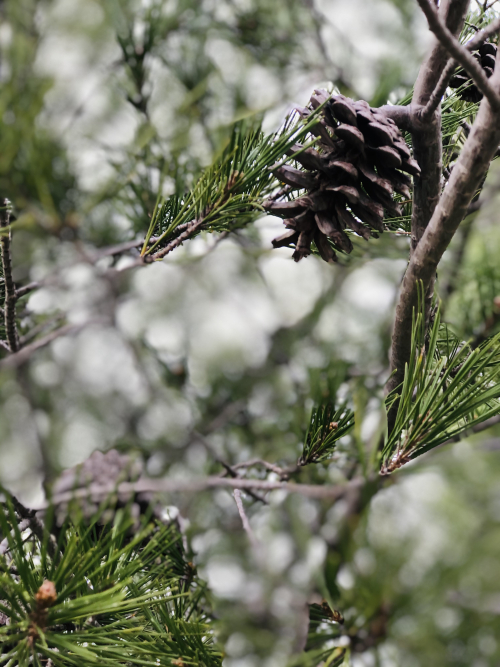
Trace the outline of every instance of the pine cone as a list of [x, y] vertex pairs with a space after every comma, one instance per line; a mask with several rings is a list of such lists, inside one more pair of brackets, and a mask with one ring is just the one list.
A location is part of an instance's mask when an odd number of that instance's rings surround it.
[[[88, 493], [82, 497], [75, 493], [75, 499], [67, 503], [62, 503], [57, 506], [57, 521], [60, 526], [68, 514], [77, 508], [86, 520], [91, 520], [104, 502], [106, 508], [99, 520], [100, 525], [112, 522], [116, 510], [120, 508], [129, 507], [133, 518], [138, 522], [139, 516], [146, 512], [152, 500], [151, 494], [139, 493], [130, 494], [116, 493], [115, 491], [97, 492], [94, 488], [100, 486], [113, 489], [123, 482], [136, 482], [142, 474], [142, 466], [140, 462], [125, 454], [121, 454], [116, 450], [110, 450], [105, 454], [96, 450], [86, 461], [72, 468], [65, 470], [53, 485], [52, 492], [53, 498], [62, 494], [88, 489]], [[158, 508], [153, 508], [155, 515]]]
[[[461, 99], [468, 102], [478, 103], [483, 98], [483, 94], [479, 90], [472, 82], [472, 80], [468, 74], [464, 69], [460, 68], [455, 73], [450, 81], [449, 86], [455, 89], [460, 88], [468, 83], [458, 94]], [[497, 45], [490, 43], [484, 43], [477, 51], [473, 52], [474, 57], [479, 61], [488, 79], [492, 75], [495, 67], [495, 62], [497, 51]]]
[[[288, 231], [272, 241], [274, 248], [295, 245], [293, 257], [296, 262], [310, 254], [313, 240], [321, 257], [329, 263], [337, 260], [335, 250], [346, 253], [351, 253], [352, 244], [345, 230], [349, 230], [366, 239], [378, 236], [377, 232], [383, 232], [384, 209], [393, 217], [401, 216], [401, 208], [393, 199], [394, 191], [409, 199], [411, 180], [405, 173], [418, 175], [420, 170], [395, 122], [370, 106], [364, 101], [354, 101], [341, 95], [330, 96], [325, 90], [316, 90], [310, 100], [310, 108], [316, 109], [325, 102], [319, 122], [311, 131], [319, 138], [318, 148], [305, 148], [298, 143], [288, 151], [304, 169], [283, 166], [274, 170], [277, 178], [290, 187], [288, 191], [305, 190], [305, 194], [293, 200], [280, 201], [274, 197], [263, 204], [271, 214], [285, 217], [284, 224]], [[304, 119], [313, 112], [308, 108], [297, 108]]]

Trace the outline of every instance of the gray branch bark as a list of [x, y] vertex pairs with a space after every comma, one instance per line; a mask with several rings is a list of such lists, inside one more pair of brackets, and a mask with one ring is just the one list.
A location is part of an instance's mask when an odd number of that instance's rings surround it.
[[[429, 119], [422, 123], [421, 112], [427, 106], [448, 62], [448, 53], [444, 45], [436, 38], [430, 51], [419, 72], [415, 86], [411, 107], [412, 140], [414, 155], [421, 169], [421, 175], [414, 178], [414, 185], [411, 230], [410, 265], [434, 212], [441, 195], [442, 155], [441, 113], [439, 104]], [[411, 342], [411, 320], [413, 307], [417, 305], [417, 292], [415, 283], [411, 296], [412, 300], [408, 317], [405, 309], [404, 316], [399, 303], [397, 309], [393, 333], [391, 353], [391, 369], [393, 373], [387, 384], [388, 393], [403, 381], [405, 365], [409, 358]], [[469, 5], [469, 0], [442, 0], [439, 10], [439, 19], [452, 35], [458, 35], [462, 29]], [[425, 282], [426, 296], [426, 311], [430, 312], [435, 273]], [[389, 416], [388, 429], [392, 429], [397, 406], [395, 405]], [[407, 284], [410, 273], [406, 273], [403, 284]]]
[[[401, 381], [404, 375], [404, 367], [409, 358], [411, 342], [412, 312], [417, 303], [417, 284], [420, 280], [427, 291], [432, 284], [438, 264], [463, 218], [466, 214], [471, 201], [487, 172], [489, 165], [495, 154], [500, 140], [500, 114], [491, 107], [489, 101], [486, 97], [481, 103], [478, 114], [459, 158], [453, 170], [448, 183], [425, 231], [411, 258], [401, 286], [397, 307], [392, 341], [391, 366], [396, 372], [387, 385], [389, 390], [395, 388]], [[497, 61], [495, 71], [490, 80], [495, 90], [500, 90], [500, 57], [497, 53]]]
[[[296, 493], [311, 498], [335, 501], [353, 490], [365, 485], [367, 481], [363, 478], [356, 478], [344, 484], [334, 485], [314, 485], [253, 479], [226, 478], [213, 476], [187, 479], [154, 479], [144, 478], [134, 482], [125, 482], [118, 485], [113, 484], [105, 485], [91, 484], [87, 487], [53, 495], [50, 502], [55, 506], [71, 502], [76, 499], [89, 497], [104, 500], [113, 492], [128, 499], [132, 493], [196, 493], [215, 488], [222, 488], [246, 490], [259, 490], [267, 492], [275, 490], [283, 490], [289, 493]], [[49, 504], [46, 504], [36, 510], [46, 509]]]

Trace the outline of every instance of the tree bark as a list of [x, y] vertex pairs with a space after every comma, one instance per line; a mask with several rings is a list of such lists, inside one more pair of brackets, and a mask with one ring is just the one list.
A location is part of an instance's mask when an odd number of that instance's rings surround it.
[[[411, 106], [411, 119], [413, 152], [421, 170], [420, 176], [414, 178], [414, 184], [411, 229], [410, 266], [441, 195], [442, 161], [441, 111], [439, 104], [432, 117], [425, 122], [421, 121], [420, 114], [427, 104], [440, 80], [449, 58], [447, 50], [435, 37], [430, 52], [420, 70], [415, 85]], [[403, 381], [405, 365], [409, 358], [411, 346], [412, 308], [417, 305], [416, 283], [411, 291], [412, 302], [409, 308], [409, 318], [406, 313], [407, 303], [403, 311], [399, 302], [393, 332], [391, 354], [391, 376], [387, 384], [388, 393]], [[454, 35], [458, 35], [464, 23], [470, 0], [443, 0], [439, 8], [439, 17]], [[434, 274], [425, 282], [426, 309], [429, 313], [433, 291]], [[389, 415], [389, 431], [392, 429], [395, 409]], [[408, 283], [408, 268], [403, 284]], [[404, 288], [402, 286], [400, 296], [401, 301]]]
[[[422, 281], [425, 291], [429, 290], [433, 283], [437, 266], [464, 216], [467, 212], [470, 203], [481, 183], [496, 152], [500, 139], [500, 114], [492, 109], [486, 97], [482, 102], [471, 131], [440, 200], [420, 241], [414, 250], [402, 283], [396, 313], [392, 343], [391, 358], [392, 369], [398, 369], [388, 384], [390, 390], [400, 383], [404, 374], [404, 365], [409, 358], [411, 341], [412, 312], [417, 303], [417, 282]], [[490, 80], [496, 91], [500, 90], [500, 58], [497, 54], [496, 70]]]

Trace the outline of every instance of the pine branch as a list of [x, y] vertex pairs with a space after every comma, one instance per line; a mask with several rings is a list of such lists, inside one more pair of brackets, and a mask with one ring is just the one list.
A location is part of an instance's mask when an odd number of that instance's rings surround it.
[[[413, 255], [425, 231], [441, 195], [442, 157], [442, 144], [441, 115], [439, 107], [427, 122], [422, 123], [419, 118], [419, 110], [426, 106], [446, 66], [448, 55], [442, 44], [437, 39], [420, 69], [415, 85], [411, 105], [412, 137], [413, 154], [421, 169], [420, 177], [414, 178], [411, 230], [410, 257]], [[392, 349], [403, 347], [403, 356], [401, 362], [392, 364], [391, 370], [396, 372], [391, 375], [387, 388], [388, 393], [402, 382], [405, 362], [408, 358], [411, 332], [411, 308], [404, 332], [394, 329]], [[466, 17], [469, 0], [443, 0], [439, 8], [439, 17], [454, 35], [459, 35]], [[427, 286], [427, 312], [429, 312], [433, 291], [433, 283], [430, 279]], [[392, 429], [395, 413], [391, 411], [388, 417], [388, 430]], [[406, 336], [405, 341], [400, 339], [401, 335]]]
[[[5, 285], [5, 293], [4, 316], [6, 336], [10, 351], [14, 353], [18, 351], [20, 347], [16, 321], [16, 304], [17, 298], [15, 286], [12, 275], [11, 242], [11, 233], [9, 228], [8, 234], [2, 234], [0, 239], [1, 255]], [[10, 222], [9, 201], [5, 199], [1, 202], [0, 215], [0, 228], [4, 228], [9, 226]]]
[[[315, 111], [303, 122], [296, 112], [286, 121], [282, 129], [276, 134], [264, 136], [255, 120], [236, 124], [226, 147], [219, 159], [209, 168], [204, 171], [190, 192], [183, 195], [174, 195], [156, 207], [141, 254], [143, 263], [161, 259], [184, 241], [193, 237], [203, 230], [214, 232], [230, 232], [252, 222], [262, 211], [262, 203], [265, 197], [272, 194], [276, 186], [274, 172], [276, 168], [293, 159], [293, 155], [283, 158], [292, 146], [306, 136], [320, 122]], [[158, 234], [155, 242], [147, 247], [154, 231]]]
[[[395, 371], [388, 384], [389, 391], [402, 383], [405, 365], [410, 357], [412, 321], [412, 310], [418, 302], [418, 282], [421, 281], [427, 294], [433, 283], [438, 264], [460, 223], [466, 214], [470, 204], [486, 174], [487, 170], [500, 142], [499, 114], [492, 109], [486, 98], [480, 105], [479, 111], [469, 136], [452, 172], [448, 183], [420, 242], [411, 257], [399, 294], [392, 340], [391, 361], [391, 370]], [[500, 89], [500, 66], [498, 66], [490, 80], [495, 89]]]
[[151, 256], [151, 260], [160, 260], [173, 250], [182, 244], [186, 240], [190, 238], [193, 234], [199, 230], [205, 221], [206, 216], [202, 216], [202, 217], [187, 224], [186, 229], [173, 240], [164, 248], [162, 250], [158, 251]]
[[[189, 665], [202, 664], [208, 667], [221, 667], [222, 656], [215, 646], [213, 631], [202, 608], [205, 585], [197, 578], [195, 568], [185, 557], [181, 536], [175, 524], [145, 523], [136, 527], [129, 512], [121, 511], [110, 526], [104, 519], [104, 507], [90, 519], [66, 520], [58, 530], [58, 549], [50, 553], [50, 535], [43, 526], [41, 532], [32, 528], [31, 517], [19, 522], [14, 500], [5, 491], [6, 501], [0, 508], [0, 531], [5, 538], [0, 546], [0, 591], [0, 617], [7, 622], [0, 623], [0, 651], [2, 664], [41, 665], [50, 660], [59, 667], [72, 667], [76, 665], [99, 664], [105, 667], [124, 667], [128, 665]], [[28, 553], [25, 532], [31, 527]]]

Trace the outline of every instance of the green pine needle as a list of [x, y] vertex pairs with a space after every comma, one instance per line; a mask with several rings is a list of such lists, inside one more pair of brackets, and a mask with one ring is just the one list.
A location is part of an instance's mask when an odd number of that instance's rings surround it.
[[422, 308], [413, 321], [411, 357], [406, 367], [403, 384], [388, 395], [386, 403], [388, 409], [397, 402], [398, 408], [394, 427], [385, 444], [382, 455], [382, 472], [386, 474], [392, 472], [406, 463], [500, 412], [500, 334], [492, 337], [474, 350], [466, 343], [457, 339], [446, 326], [441, 324], [438, 311], [427, 339]]
[[22, 523], [8, 494], [4, 493], [6, 500], [0, 506], [0, 529], [2, 540], [0, 554], [0, 612], [9, 617], [9, 625], [0, 625], [0, 665], [43, 665], [49, 659], [58, 667], [98, 664], [105, 667], [132, 665], [202, 665], [208, 667], [221, 666], [222, 654], [216, 649], [210, 621], [202, 611], [205, 588], [196, 577], [194, 567], [185, 560], [180, 533], [174, 525], [151, 523], [137, 530], [127, 512], [117, 512], [113, 527], [100, 525], [96, 516], [88, 526], [82, 521], [66, 522], [61, 528], [53, 527], [53, 533], [60, 532], [57, 544], [49, 539], [48, 528], [35, 529], [29, 519]]
[[[252, 222], [263, 213], [262, 200], [276, 188], [276, 180], [271, 170], [277, 167], [277, 163], [284, 164], [292, 159], [284, 156], [293, 144], [303, 139], [318, 121], [315, 113], [304, 123], [295, 116], [288, 119], [277, 134], [265, 135], [261, 130], [260, 123], [252, 119], [238, 122], [234, 127], [227, 145], [211, 167], [205, 170], [191, 191], [182, 195], [174, 195], [166, 200], [158, 202], [154, 212], [143, 249], [143, 255], [150, 255], [164, 247], [195, 222], [202, 222], [189, 236], [191, 238], [203, 230], [211, 232], [232, 231]], [[155, 232], [159, 236], [152, 245], [147, 245]]]
[[354, 413], [344, 405], [335, 410], [333, 403], [331, 403], [313, 408], [301, 458], [299, 460], [299, 465], [305, 465], [312, 463], [324, 462], [332, 458], [338, 440], [348, 433], [354, 425]]

